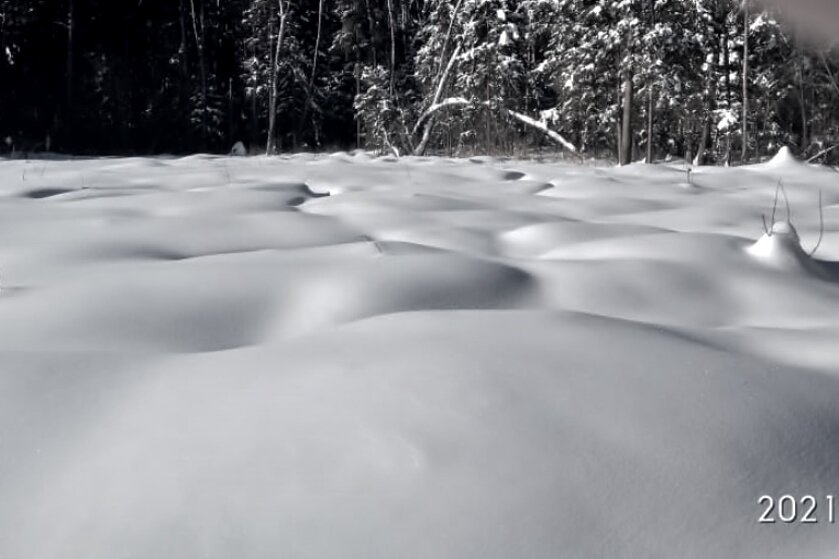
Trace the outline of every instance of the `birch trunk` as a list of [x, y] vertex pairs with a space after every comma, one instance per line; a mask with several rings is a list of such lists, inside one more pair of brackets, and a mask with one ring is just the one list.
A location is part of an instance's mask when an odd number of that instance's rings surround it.
[[276, 113], [278, 90], [278, 67], [284, 36], [288, 4], [282, 0], [278, 0], [279, 16], [279, 21], [276, 39], [271, 59], [271, 81], [269, 93], [269, 120], [268, 135], [266, 143], [266, 155], [273, 155], [276, 151]]

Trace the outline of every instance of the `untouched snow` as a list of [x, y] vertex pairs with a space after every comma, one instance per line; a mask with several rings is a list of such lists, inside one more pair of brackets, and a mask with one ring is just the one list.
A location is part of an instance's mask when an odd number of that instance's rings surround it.
[[[208, 558], [817, 557], [834, 556], [839, 530], [821, 515], [819, 524], [758, 524], [760, 495], [826, 496], [839, 493], [839, 216], [839, 174], [782, 156], [766, 164], [737, 169], [695, 168], [688, 186], [683, 167], [633, 165], [616, 169], [479, 158], [467, 161], [338, 154], [273, 158], [116, 159], [0, 162], [0, 558]], [[793, 213], [764, 236], [761, 215], [770, 216], [778, 179], [783, 179]], [[807, 254], [819, 236], [818, 191], [824, 198], [825, 241], [814, 257]]]

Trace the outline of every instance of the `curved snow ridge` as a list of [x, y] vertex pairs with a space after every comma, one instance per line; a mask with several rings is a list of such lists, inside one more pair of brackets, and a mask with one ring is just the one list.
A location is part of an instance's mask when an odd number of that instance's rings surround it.
[[539, 261], [530, 263], [522, 262], [521, 266], [539, 280], [542, 307], [581, 312], [617, 319], [662, 326], [700, 329], [721, 327], [741, 323], [749, 313], [749, 308], [744, 306], [736, 291], [712, 272], [696, 268], [684, 263], [627, 259], [618, 259], [609, 261]]
[[610, 238], [621, 238], [637, 235], [648, 235], [667, 231], [645, 226], [628, 224], [611, 224], [589, 223], [571, 220], [563, 220], [528, 225], [500, 233], [496, 238], [496, 244], [500, 253], [506, 256], [517, 258], [538, 258], [546, 255], [557, 249], [575, 244]]
[[645, 198], [628, 195], [625, 190], [620, 193], [601, 196], [592, 196], [555, 188], [540, 192], [537, 197], [543, 197], [562, 203], [563, 213], [568, 216], [573, 216], [578, 219], [594, 221], [605, 218], [615, 218], [637, 214], [645, 215], [672, 210], [681, 206], [674, 201], [670, 201], [665, 198], [657, 199], [650, 197]]
[[708, 262], [742, 260], [740, 249], [743, 244], [743, 240], [720, 234], [678, 232], [652, 227], [646, 228], [642, 226], [631, 227], [627, 224], [626, 234], [619, 236], [592, 234], [589, 239], [581, 239], [575, 243], [556, 247], [540, 256], [544, 259], [585, 260], [654, 260], [680, 262], [699, 267]]
[[442, 227], [438, 222], [424, 226], [415, 226], [408, 228], [392, 227], [375, 232], [379, 242], [386, 242], [407, 243], [417, 246], [424, 246], [431, 250], [439, 250], [481, 257], [483, 256], [490, 257], [496, 253], [496, 247], [490, 234], [480, 231], [468, 228]]
[[[166, 263], [128, 264], [94, 267], [67, 277], [63, 283], [36, 287], [0, 305], [0, 349], [60, 350], [149, 353], [153, 354], [216, 351], [260, 343], [275, 314], [273, 308], [280, 300], [269, 275], [239, 274], [226, 263], [220, 266], [210, 266], [188, 261]], [[49, 320], [35, 321], [27, 320], [26, 316], [50, 316]]]
[[[554, 307], [667, 325], [687, 327], [732, 327], [750, 325], [783, 325], [794, 329], [799, 324], [837, 325], [836, 310], [839, 306], [839, 290], [836, 282], [823, 280], [838, 278], [824, 262], [803, 261], [778, 259], [780, 266], [791, 264], [806, 273], [767, 273], [767, 264], [751, 254], [748, 241], [722, 235], [675, 233], [645, 233], [637, 230], [638, 234], [579, 241], [541, 252], [536, 260], [517, 260], [520, 266], [539, 278], [545, 304]], [[563, 226], [551, 226], [562, 232]]]
[[295, 211], [294, 206], [321, 195], [311, 192], [303, 183], [275, 183], [271, 184], [239, 184], [235, 186], [205, 186], [170, 192], [148, 187], [135, 187], [118, 189], [94, 188], [73, 191], [50, 199], [49, 201], [71, 203], [81, 211], [94, 210], [105, 213], [120, 210], [144, 211], [147, 216], [171, 217], [214, 216], [221, 218], [236, 215], [283, 211]]
[[834, 324], [796, 324], [792, 322], [780, 323], [776, 321], [760, 325], [744, 325], [725, 329], [724, 333], [728, 345], [738, 351], [751, 354], [760, 358], [768, 359], [792, 367], [806, 367], [819, 371], [834, 371], [836, 367], [835, 342], [839, 337], [839, 328]]
[[566, 198], [586, 198], [598, 196], [606, 192], [613, 194], [620, 194], [626, 186], [624, 182], [610, 176], [604, 176], [595, 172], [585, 175], [572, 175], [561, 177], [554, 177], [549, 181], [553, 189], [546, 189], [538, 194], [544, 196]]
[[[131, 351], [146, 353], [183, 353], [220, 351], [320, 332], [341, 324], [376, 315], [427, 310], [489, 309], [531, 307], [538, 303], [538, 286], [528, 273], [510, 266], [451, 254], [410, 251], [400, 256], [385, 256], [371, 242], [284, 252], [269, 251], [223, 254], [192, 260], [141, 264], [134, 262], [88, 269], [67, 277], [64, 283], [27, 290], [0, 304], [0, 349], [25, 348], [34, 350]], [[49, 321], [30, 321], [25, 317], [50, 315]]]
[[292, 287], [293, 295], [287, 302], [287, 306], [278, 311], [274, 335], [282, 338], [320, 332], [329, 327], [378, 315], [432, 310], [441, 311], [535, 307], [539, 301], [538, 285], [528, 272], [511, 266], [445, 253], [412, 250], [397, 256], [392, 251], [389, 256], [376, 259], [364, 265], [343, 265], [338, 273], [330, 273], [328, 264], [319, 270], [303, 273], [301, 280]]
[[356, 243], [364, 239], [364, 234], [331, 218], [297, 212], [268, 213], [263, 214], [220, 216], [210, 214], [177, 217], [160, 217], [135, 219], [124, 222], [108, 223], [67, 240], [67, 244], [59, 243], [49, 250], [62, 260], [77, 258], [87, 262], [121, 260], [130, 262], [133, 258], [173, 260], [183, 260], [224, 254], [254, 252], [265, 250], [293, 250]]
[[390, 189], [386, 191], [373, 191], [366, 189], [310, 200], [301, 209], [307, 213], [324, 215], [345, 216], [367, 213], [415, 212], [421, 215], [425, 212], [462, 210], [467, 209], [485, 209], [491, 206], [485, 201], [451, 196], [444, 192], [418, 192], [408, 188], [404, 189]]

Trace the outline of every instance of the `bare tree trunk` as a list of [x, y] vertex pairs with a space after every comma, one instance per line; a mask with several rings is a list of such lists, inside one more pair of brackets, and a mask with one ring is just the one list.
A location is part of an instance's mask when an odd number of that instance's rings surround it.
[[799, 147], [802, 155], [809, 145], [809, 130], [807, 106], [806, 94], [803, 67], [801, 61], [801, 55], [799, 55], [796, 63], [797, 69], [798, 88], [801, 122], [801, 134]]
[[646, 157], [645, 162], [649, 164], [653, 163], [653, 135], [654, 113], [654, 96], [653, 85], [651, 82], [648, 86], [649, 89], [648, 94], [647, 121], [646, 136], [647, 141], [646, 150]]
[[743, 4], [744, 16], [744, 34], [743, 57], [742, 96], [743, 94], [742, 115], [742, 146], [741, 161], [744, 163], [748, 161], [748, 147], [749, 143], [748, 132], [749, 102], [748, 88], [749, 72], [749, 27], [750, 23], [749, 0], [744, 0]]
[[820, 58], [831, 86], [839, 96], [839, 82], [831, 69], [824, 52], [822, 51], [820, 54]]
[[632, 133], [632, 108], [634, 97], [634, 89], [631, 71], [624, 71], [623, 84], [623, 104], [621, 134], [622, 158], [620, 162], [621, 165], [626, 165], [631, 163], [633, 158]]
[[[189, 36], [187, 18], [187, 14], [188, 10], [186, 6], [185, 0], [180, 0], [179, 5], [180, 11], [179, 15], [180, 37], [179, 53], [180, 71], [180, 95], [187, 100], [190, 96], [190, 90], [188, 44]], [[191, 128], [187, 127], [187, 133], [185, 138], [180, 138], [181, 148], [191, 145]]]
[[196, 15], [195, 0], [190, 0], [193, 32], [197, 47], [199, 58], [199, 66], [201, 89], [201, 99], [202, 147], [206, 150], [206, 145], [208, 133], [208, 112], [207, 89], [207, 79], [206, 64], [204, 48], [204, 13], [203, 0], [199, 0], [200, 4], [199, 13]]
[[287, 4], [288, 0], [278, 0], [279, 14], [279, 20], [276, 40], [271, 57], [271, 81], [269, 93], [269, 120], [268, 135], [266, 143], [266, 154], [270, 155], [276, 153], [276, 114], [278, 91], [278, 68], [282, 45], [284, 40], [285, 28], [288, 6]]
[[[731, 89], [730, 68], [731, 62], [730, 58], [729, 35], [727, 21], [727, 15], [724, 15], [722, 28], [723, 32], [722, 40], [723, 44], [724, 74], [726, 97], [727, 108], [730, 112], [732, 104], [732, 93]], [[726, 127], [726, 143], [725, 166], [727, 167], [731, 165], [732, 149], [731, 126]]]
[[403, 52], [407, 57], [409, 51], [409, 40], [410, 20], [409, 13], [410, 11], [409, 6], [409, 2], [405, 0], [398, 0], [401, 13], [401, 29]]
[[[617, 158], [618, 164], [622, 164], [624, 157], [624, 148], [622, 134], [622, 118], [618, 118], [616, 123], [615, 130], [617, 153]], [[622, 81], [620, 75], [618, 75], [615, 92], [616, 98], [616, 104], [620, 109], [622, 93], [621, 91]]]
[[390, 73], [389, 94], [392, 99], [394, 96], [396, 65], [396, 33], [393, 6], [393, 0], [387, 0], [388, 18], [389, 22], [390, 34]]
[[[645, 160], [647, 164], [653, 163], [653, 135], [654, 113], [654, 84], [652, 79], [648, 79], [648, 88], [647, 125], [646, 136], [647, 140], [646, 151], [646, 156]], [[655, 0], [649, 0], [649, 20], [650, 28], [654, 30], [656, 22]]]
[[[257, 68], [254, 66], [251, 71], [252, 86], [250, 94], [250, 98], [251, 104], [250, 108], [251, 112], [251, 136], [250, 141], [251, 149], [255, 150], [259, 142], [259, 134], [258, 99], [257, 87], [258, 79], [258, 75]], [[257, 38], [257, 28], [256, 21], [252, 21], [251, 36]], [[255, 41], [251, 47], [252, 50], [251, 55], [255, 61], [257, 58], [257, 49]]]
[[188, 34], [187, 29], [185, 0], [180, 0], [180, 15], [179, 19], [180, 27], [180, 39], [179, 52], [182, 78], [185, 79], [188, 75], [187, 46]]
[[257, 95], [255, 91], [251, 95], [251, 147], [255, 150], [259, 137], [259, 123], [257, 103]]
[[319, 0], [318, 9], [318, 17], [316, 37], [315, 45], [312, 63], [312, 71], [310, 79], [310, 90], [313, 86], [317, 71], [319, 50], [321, 41], [322, 33], [323, 12], [324, 0]]
[[[266, 155], [273, 155], [275, 148], [275, 142], [274, 138], [276, 123], [276, 102], [277, 90], [275, 86], [277, 69], [276, 66], [276, 58], [274, 54], [276, 47], [274, 43], [274, 30], [270, 24], [268, 27], [268, 43], [270, 55], [268, 99], [268, 128], [266, 140]], [[273, 21], [273, 9], [269, 17], [269, 21]]]
[[66, 75], [66, 98], [68, 113], [68, 117], [72, 113], [73, 101], [74, 65], [75, 37], [75, 4], [74, 0], [69, 0], [67, 16], [67, 42]]
[[700, 166], [704, 164], [705, 155], [710, 140], [711, 126], [711, 117], [710, 112], [705, 116], [700, 140], [695, 157], [693, 161], [693, 166]]
[[[360, 46], [361, 42], [359, 37], [360, 30], [358, 25], [353, 25], [355, 62], [354, 67], [354, 74], [356, 94], [355, 99], [359, 98], [361, 91], [362, 63], [362, 52]], [[373, 17], [370, 8], [369, 0], [364, 0], [365, 4], [369, 28], [373, 66], [376, 66], [376, 57], [377, 57], [375, 45], [372, 44], [375, 30]], [[362, 138], [364, 133], [363, 124], [358, 111], [355, 111], [356, 131], [356, 146], [359, 150], [362, 145]], [[356, 14], [360, 12], [360, 7], [359, 0], [353, 0], [353, 6]]]
[[296, 136], [302, 135], [303, 128], [312, 108], [314, 87], [317, 71], [319, 50], [321, 41], [322, 33], [323, 12], [324, 0], [319, 0], [318, 11], [318, 19], [316, 37], [312, 62], [312, 69], [306, 93], [306, 102], [297, 127]]
[[64, 138], [68, 146], [72, 139], [74, 124], [74, 68], [75, 46], [75, 4], [74, 0], [69, 0], [68, 2], [65, 25], [67, 34], [66, 51], [64, 122], [60, 122], [57, 118], [54, 122], [53, 126], [49, 127], [46, 135], [45, 146], [45, 151], [50, 151], [51, 147], [51, 132], [50, 128], [54, 128], [63, 126]]
[[[437, 83], [434, 96], [431, 102], [430, 107], [437, 105], [444, 89], [447, 79], [456, 61], [461, 49], [461, 44], [457, 45], [446, 63], [445, 59], [446, 51], [451, 38], [455, 20], [463, 3], [463, 0], [459, 0], [453, 10], [451, 20], [449, 24], [440, 55], [440, 66], [438, 70]], [[414, 150], [414, 155], [420, 156], [424, 154], [430, 138], [434, 123], [432, 115], [426, 123], [420, 142]], [[416, 135], [426, 119], [421, 117], [415, 125], [412, 131], [412, 135]]]
[[[370, 50], [372, 54], [372, 64], [374, 67], [377, 66], [377, 56], [375, 44], [373, 42], [375, 31], [375, 23], [374, 18], [371, 11], [370, 4], [369, 0], [365, 0], [366, 16], [367, 16], [370, 38], [371, 47]], [[357, 2], [355, 4], [357, 12], [358, 9]]]
[[[354, 68], [356, 91], [356, 97], [357, 99], [361, 92], [361, 63], [358, 59], [359, 55], [357, 54], [357, 59]], [[355, 115], [356, 123], [356, 145], [357, 149], [361, 147], [362, 129], [362, 124], [357, 111]]]
[[[427, 120], [421, 116], [414, 128], [413, 133], [415, 135], [425, 121], [425, 126], [421, 140], [414, 151], [414, 155], [420, 156], [424, 154], [433, 128], [434, 118], [433, 114], [427, 117]], [[458, 45], [452, 54], [438, 82], [432, 102], [431, 108], [438, 104], [448, 76], [460, 52], [460, 45]]]
[[235, 122], [234, 111], [233, 82], [232, 78], [229, 78], [228, 83], [228, 113], [227, 117], [228, 123], [228, 145], [232, 145], [237, 140], [233, 137], [235, 132], [234, 127]]
[[705, 108], [703, 116], [703, 120], [702, 131], [696, 155], [693, 161], [693, 166], [700, 166], [705, 163], [706, 153], [709, 147], [711, 140], [713, 110], [717, 103], [717, 96], [715, 84], [715, 75], [719, 61], [719, 45], [715, 42], [712, 48], [712, 55], [713, 63], [708, 65], [707, 75], [705, 79], [706, 94], [705, 95]]
[[456, 19], [464, 0], [458, 0], [458, 1], [453, 10], [451, 19], [448, 27], [446, 36], [440, 54], [440, 65], [438, 71], [437, 81], [440, 82], [444, 71], [447, 65], [445, 61], [445, 57], [448, 45], [450, 41]]
[[[491, 123], [489, 111], [490, 103], [490, 84], [488, 76], [485, 82], [485, 92], [484, 94], [487, 108], [484, 112], [485, 118], [485, 153], [490, 154], [491, 130]], [[486, 67], [489, 68], [489, 53], [487, 49], [486, 62]]]

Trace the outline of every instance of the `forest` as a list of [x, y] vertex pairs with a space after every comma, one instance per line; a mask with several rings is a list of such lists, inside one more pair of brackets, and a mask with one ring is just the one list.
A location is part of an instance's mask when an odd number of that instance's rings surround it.
[[839, 69], [837, 51], [785, 22], [778, 8], [755, 3], [721, 0], [0, 0], [0, 134], [5, 152], [54, 152], [77, 154], [225, 153], [239, 140], [255, 153], [363, 148], [398, 154], [524, 154], [538, 151], [567, 156], [629, 161], [681, 156], [698, 164], [727, 164], [759, 159], [786, 145], [805, 158], [830, 163], [839, 160]]

